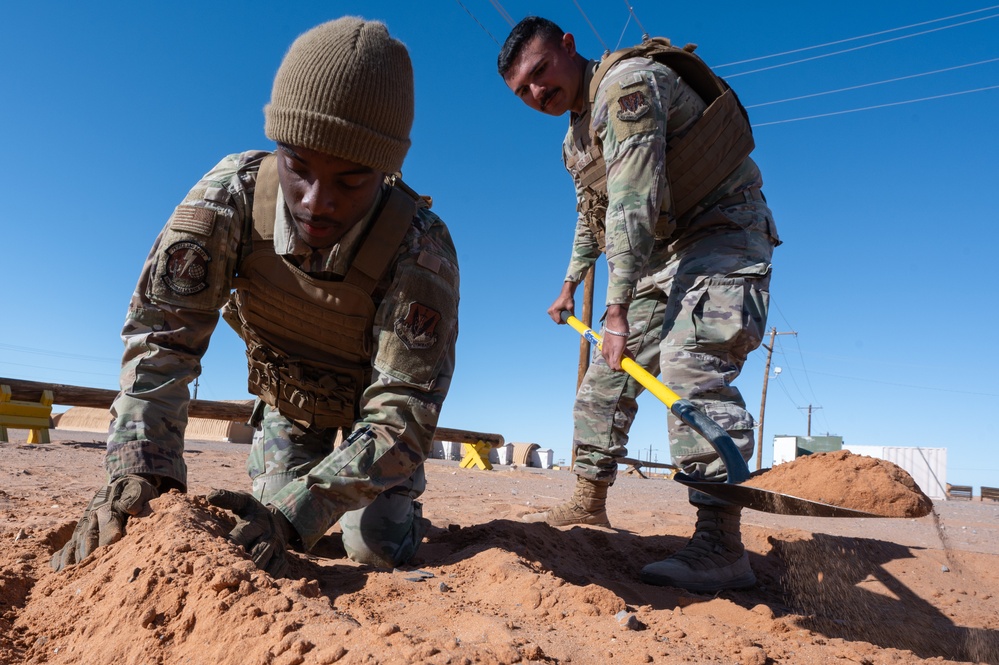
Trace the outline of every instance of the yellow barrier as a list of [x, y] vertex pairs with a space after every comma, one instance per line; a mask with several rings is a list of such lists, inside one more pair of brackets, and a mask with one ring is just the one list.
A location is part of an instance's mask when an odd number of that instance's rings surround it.
[[490, 443], [481, 440], [474, 443], [463, 442], [463, 446], [465, 454], [460, 464], [460, 468], [472, 468], [477, 467], [483, 470], [491, 470], [492, 466], [489, 457], [489, 452], [494, 446]]
[[50, 443], [49, 430], [51, 420], [52, 405], [54, 400], [52, 390], [43, 391], [39, 402], [20, 401], [11, 399], [12, 391], [9, 385], [0, 385], [0, 441], [4, 442], [8, 441], [7, 427], [30, 430], [28, 439], [28, 443]]

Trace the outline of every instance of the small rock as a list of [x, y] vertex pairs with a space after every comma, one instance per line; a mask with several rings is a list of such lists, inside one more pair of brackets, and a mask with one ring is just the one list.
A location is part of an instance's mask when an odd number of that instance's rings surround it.
[[636, 615], [625, 610], [620, 610], [615, 616], [619, 623], [625, 628], [629, 630], [638, 631], [646, 629], [647, 627], [644, 623], [639, 620]]
[[947, 573], [951, 571], [947, 565], [942, 565], [941, 570], [943, 573]]
[[27, 534], [23, 528], [18, 530], [14, 537], [14, 541], [16, 542], [22, 539], [27, 537]]
[[440, 582], [439, 587], [440, 592], [445, 593], [446, 593], [452, 590], [451, 589], [446, 583], [442, 582]]
[[400, 627], [397, 624], [383, 623], [378, 626], [377, 630], [377, 634], [383, 637], [387, 637], [391, 635], [400, 631]]

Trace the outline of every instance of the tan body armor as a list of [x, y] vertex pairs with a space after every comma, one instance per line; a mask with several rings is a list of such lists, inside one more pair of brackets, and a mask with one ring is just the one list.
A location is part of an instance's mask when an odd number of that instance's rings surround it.
[[[588, 99], [591, 114], [600, 82], [613, 65], [624, 59], [636, 57], [649, 58], [669, 67], [689, 84], [706, 105], [704, 112], [681, 133], [669, 139], [665, 159], [666, 171], [671, 195], [663, 201], [655, 231], [656, 239], [670, 238], [678, 222], [743, 163], [755, 146], [748, 117], [733, 90], [697, 56], [693, 54], [694, 45], [681, 48], [673, 47], [667, 38], [650, 38], [637, 46], [616, 51], [603, 57], [589, 84]], [[566, 166], [575, 178], [582, 193], [579, 210], [592, 231], [601, 251], [605, 250], [605, 222], [608, 203], [606, 167], [601, 144], [590, 127], [589, 148], [566, 161]]]
[[418, 208], [415, 200], [405, 185], [392, 188], [342, 281], [321, 280], [307, 274], [274, 252], [273, 237], [278, 187], [276, 161], [272, 155], [261, 162], [254, 198], [250, 242], [233, 283], [234, 290], [222, 314], [247, 344], [249, 392], [302, 426], [316, 428], [351, 427], [359, 415], [360, 396], [371, 380], [372, 330], [376, 307], [371, 295], [393, 260]]

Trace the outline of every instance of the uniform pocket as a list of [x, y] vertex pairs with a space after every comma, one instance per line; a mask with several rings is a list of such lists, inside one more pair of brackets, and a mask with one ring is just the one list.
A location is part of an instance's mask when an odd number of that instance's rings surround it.
[[725, 351], [745, 355], [759, 346], [765, 329], [769, 303], [769, 292], [761, 288], [759, 280], [742, 277], [715, 277], [704, 280], [697, 303], [692, 311], [695, 342], [700, 349], [714, 353]]

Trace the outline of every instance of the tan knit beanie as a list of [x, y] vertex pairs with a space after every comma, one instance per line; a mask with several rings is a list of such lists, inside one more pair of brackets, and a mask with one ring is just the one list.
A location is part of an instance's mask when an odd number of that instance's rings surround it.
[[406, 47], [400, 42], [390, 37], [384, 24], [355, 17], [345, 17], [320, 25], [299, 36], [289, 49], [275, 77], [271, 101], [265, 108], [265, 134], [271, 140], [318, 151], [362, 164], [387, 173], [399, 172], [410, 144], [409, 134], [414, 116], [414, 86], [412, 66]]

